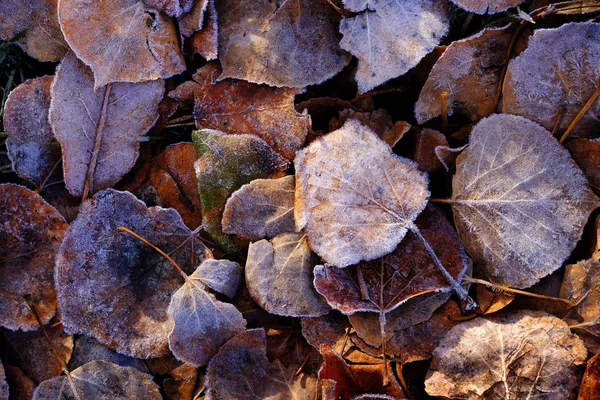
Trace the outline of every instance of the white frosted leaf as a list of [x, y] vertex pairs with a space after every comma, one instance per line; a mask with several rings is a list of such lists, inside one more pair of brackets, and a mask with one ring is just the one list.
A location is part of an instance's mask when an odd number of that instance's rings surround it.
[[224, 259], [217, 260], [213, 259], [208, 259], [203, 262], [200, 265], [189, 278], [193, 281], [197, 281], [220, 293], [225, 295], [230, 298], [234, 297], [236, 292], [243, 280], [243, 270], [237, 262], [231, 261]]
[[450, 0], [455, 4], [459, 6], [465, 10], [471, 12], [478, 14], [493, 14], [507, 10], [512, 7], [514, 7], [524, 2], [526, 0]]

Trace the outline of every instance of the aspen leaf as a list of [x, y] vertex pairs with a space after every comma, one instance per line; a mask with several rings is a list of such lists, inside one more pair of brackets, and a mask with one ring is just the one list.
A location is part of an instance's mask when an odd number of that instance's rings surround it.
[[89, 362], [97, 360], [110, 362], [123, 367], [132, 367], [149, 374], [149, 370], [143, 360], [138, 359], [122, 354], [110, 349], [93, 338], [88, 336], [83, 335], [75, 340], [72, 353], [68, 365], [70, 370], [75, 369]]
[[425, 206], [429, 195], [426, 176], [417, 170], [413, 163], [392, 153], [390, 147], [368, 128], [353, 120], [349, 120], [339, 129], [317, 140], [298, 153], [294, 162], [296, 171], [295, 218], [297, 228], [305, 227], [311, 248], [329, 263], [338, 267], [345, 267], [363, 260], [371, 260], [391, 252], [403, 238], [413, 225], [413, 221]]
[[152, 7], [172, 17], [179, 17], [186, 13], [190, 12], [194, 6], [195, 0], [145, 0], [145, 4], [150, 7]]
[[219, 260], [211, 259], [206, 259], [197, 268], [190, 278], [193, 280], [198, 281], [205, 285], [211, 289], [228, 297], [233, 298], [243, 281], [243, 268], [236, 262], [224, 259]]
[[478, 318], [458, 325], [451, 329], [434, 352], [434, 356], [425, 381], [425, 387], [428, 394], [452, 399], [473, 399], [484, 398], [495, 399], [524, 398], [529, 395], [546, 399], [567, 399], [575, 397], [581, 376], [578, 366], [584, 364], [587, 358], [587, 352], [580, 339], [570, 331], [566, 323], [555, 317], [540, 311], [522, 310], [516, 312]]
[[70, 51], [58, 67], [51, 89], [52, 101], [49, 113], [50, 121], [55, 134], [62, 147], [65, 184], [70, 193], [74, 195], [87, 197], [88, 192], [95, 192], [114, 185], [132, 168], [138, 156], [140, 137], [154, 124], [158, 117], [158, 105], [162, 99], [164, 90], [164, 82], [160, 80], [144, 83], [116, 83], [94, 90], [92, 72]]
[[0, 400], [8, 400], [9, 398], [9, 387], [6, 381], [5, 370], [3, 365], [1, 361], [0, 362]]
[[55, 258], [68, 225], [60, 214], [37, 194], [23, 187], [12, 184], [2, 184], [0, 188], [0, 239], [3, 249], [0, 262], [0, 325], [9, 329], [27, 331], [37, 329], [39, 325], [23, 298], [26, 294], [30, 294], [42, 323], [46, 323], [55, 315], [57, 304], [55, 285], [53, 279], [53, 270]]
[[256, 83], [263, 83], [273, 86], [282, 86], [299, 88], [320, 83], [334, 76], [348, 64], [350, 57], [340, 49], [338, 44], [340, 36], [336, 29], [340, 17], [328, 3], [318, 0], [302, 0], [294, 2], [286, 1], [274, 3], [268, 0], [255, 0], [250, 8], [243, 0], [227, 0], [216, 2], [219, 27], [219, 51], [223, 72], [221, 78], [237, 78]]
[[567, 152], [544, 128], [522, 117], [503, 114], [496, 114], [482, 120], [472, 129], [469, 146], [457, 157], [457, 171], [453, 178], [452, 208], [457, 229], [468, 253], [489, 279], [496, 283], [518, 288], [530, 287], [545, 276], [558, 269], [574, 248], [591, 213], [599, 204], [597, 197], [591, 191], [585, 178]]
[[95, 0], [58, 0], [58, 15], [61, 28], [67, 42], [78, 58], [91, 67], [94, 77], [94, 90], [113, 82], [142, 82], [171, 77], [184, 71], [186, 67], [179, 46], [176, 29], [172, 20], [150, 7], [140, 0], [108, 0], [99, 2]]
[[366, 1], [344, 0], [345, 7], [351, 11], [361, 13], [353, 17], [343, 19], [339, 25], [343, 38], [340, 42], [341, 48], [348, 51], [359, 59], [356, 76], [359, 92], [366, 92], [393, 78], [398, 77], [417, 65], [421, 59], [435, 48], [446, 34], [449, 28], [448, 5], [446, 1], [438, 0], [372, 0]]
[[392, 148], [403, 136], [411, 127], [411, 125], [403, 121], [392, 122], [391, 116], [383, 109], [378, 109], [371, 112], [356, 111], [348, 108], [339, 112], [339, 117], [332, 119], [329, 123], [329, 130], [332, 131], [339, 129], [349, 119], [355, 119], [372, 130], [384, 141]]
[[524, 2], [524, 0], [450, 0], [455, 4], [467, 11], [472, 12], [478, 14], [493, 14], [508, 10], [509, 8], [514, 7]]
[[85, 334], [93, 337], [113, 349], [125, 354], [143, 358], [158, 357], [168, 354], [167, 334], [174, 326], [167, 313], [167, 309], [171, 295], [181, 284], [181, 277], [167, 260], [147, 245], [127, 234], [118, 232], [120, 226], [128, 227], [167, 253], [186, 271], [191, 272], [193, 267], [210, 255], [197, 236], [186, 227], [175, 210], [156, 207], [148, 208], [131, 194], [109, 189], [99, 193], [82, 205], [78, 217], [69, 227], [57, 258], [55, 277], [63, 323], [68, 332]]

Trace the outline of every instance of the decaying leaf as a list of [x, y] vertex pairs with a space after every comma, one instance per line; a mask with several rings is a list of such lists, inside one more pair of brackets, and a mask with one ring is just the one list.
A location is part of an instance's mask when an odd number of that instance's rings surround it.
[[310, 249], [306, 237], [303, 233], [283, 233], [270, 240], [263, 240], [250, 244], [245, 269], [247, 286], [250, 294], [260, 306], [270, 313], [278, 315], [297, 317], [319, 316], [327, 313], [330, 309], [322, 297], [315, 291], [313, 284], [313, 269], [321, 261]]
[[143, 360], [138, 359], [122, 354], [110, 349], [93, 338], [88, 336], [83, 335], [75, 340], [72, 353], [68, 365], [69, 369], [73, 370], [89, 362], [96, 360], [106, 361], [124, 367], [132, 367], [149, 374], [149, 370]]
[[189, 40], [193, 52], [197, 53], [204, 57], [207, 60], [213, 60], [217, 58], [218, 52], [218, 23], [215, 5], [214, 4], [214, 0], [209, 0], [204, 18], [203, 26], [201, 30], [195, 32]]
[[478, 14], [493, 14], [504, 11], [519, 4], [524, 2], [524, 0], [450, 0], [455, 4], [468, 11]]
[[3, 365], [1, 361], [0, 362], [0, 399], [3, 400], [8, 400], [9, 398], [9, 388], [7, 383], [5, 379], [5, 370]]
[[303, 318], [301, 322], [302, 329], [302, 333], [307, 342], [316, 349], [320, 350], [321, 344], [327, 344], [331, 346], [333, 350], [344, 356], [344, 346], [347, 341], [347, 333], [351, 326], [346, 316], [333, 309], [327, 314], [316, 317]]
[[198, 158], [194, 165], [197, 178], [202, 211], [203, 225], [212, 238], [228, 253], [236, 253], [246, 246], [247, 242], [223, 233], [221, 227], [223, 213], [227, 198], [243, 185], [255, 179], [264, 178], [274, 178], [282, 176], [288, 165], [287, 161], [277, 153], [263, 140], [253, 135], [230, 135], [217, 131], [207, 129], [199, 131], [194, 131], [192, 136], [196, 147]]
[[142, 0], [107, 0], [99, 2], [95, 0], [60, 0], [58, 4], [58, 12], [61, 29], [67, 42], [78, 58], [91, 67], [94, 77], [94, 88], [98, 89], [112, 82], [142, 82], [171, 77], [186, 70], [185, 62], [179, 48], [177, 31], [172, 20], [148, 6]]
[[339, 112], [339, 117], [332, 119], [329, 123], [329, 130], [332, 131], [339, 129], [349, 119], [356, 119], [362, 124], [370, 128], [384, 141], [392, 148], [412, 126], [408, 123], [403, 121], [392, 122], [391, 116], [383, 109], [378, 109], [371, 112], [356, 111], [353, 109], [347, 108]]
[[224, 343], [245, 329], [246, 323], [242, 315], [235, 306], [217, 300], [215, 296], [205, 290], [206, 286], [228, 296], [233, 297], [242, 280], [242, 269], [237, 263], [226, 260], [217, 260], [207, 259], [190, 275], [185, 277], [185, 283], [173, 295], [167, 311], [174, 321], [173, 328], [168, 336], [170, 349], [177, 358], [197, 367], [206, 365]]
[[362, 13], [350, 18], [344, 18], [339, 25], [343, 38], [340, 42], [341, 48], [348, 51], [359, 59], [356, 79], [360, 93], [368, 91], [395, 77], [402, 75], [418, 64], [421, 59], [435, 48], [446, 34], [449, 27], [448, 2], [440, 0], [398, 0], [394, 1], [382, 0], [343, 0], [345, 7], [351, 11]]
[[227, 0], [216, 2], [219, 26], [219, 51], [223, 72], [222, 78], [237, 78], [257, 83], [265, 83], [269, 85], [302, 88], [306, 86], [320, 83], [334, 76], [348, 64], [350, 57], [338, 47], [340, 36], [337, 30], [339, 15], [328, 3], [318, 0], [306, 0], [274, 2], [267, 0], [255, 0], [250, 8], [243, 0]]
[[523, 117], [499, 114], [481, 120], [472, 130], [469, 147], [457, 157], [457, 171], [453, 178], [452, 206], [456, 227], [468, 253], [489, 279], [496, 283], [519, 288], [529, 287], [545, 276], [559, 268], [564, 260], [568, 257], [579, 239], [590, 214], [600, 203], [589, 187], [585, 178], [567, 152], [545, 129]]
[[567, 399], [575, 397], [581, 376], [578, 366], [586, 362], [587, 352], [580, 339], [570, 331], [566, 323], [555, 317], [540, 311], [523, 310], [511, 313], [479, 318], [459, 324], [450, 330], [440, 345], [434, 350], [434, 357], [425, 382], [426, 392], [431, 395], [454, 399], [520, 399], [528, 396], [549, 399]]
[[274, 88], [266, 85], [259, 85], [241, 80], [227, 79], [216, 81], [221, 71], [217, 63], [211, 63], [197, 71], [193, 78], [198, 84], [194, 90], [195, 103], [194, 114], [197, 128], [217, 129], [225, 133], [238, 134], [254, 134], [266, 141], [270, 146], [290, 160], [294, 158], [295, 154], [303, 145], [307, 134], [308, 124], [308, 116], [306, 112], [301, 114], [294, 109], [294, 96], [300, 92], [295, 89]]
[[70, 380], [64, 376], [57, 377], [43, 382], [37, 387], [34, 393], [34, 400], [53, 400], [57, 399], [74, 400], [85, 399], [108, 400], [120, 400], [139, 399], [158, 400], [162, 399], [158, 386], [152, 381], [152, 377], [134, 368], [121, 366], [105, 361], [92, 361], [70, 372]]
[[8, 41], [15, 40], [29, 55], [42, 61], [58, 61], [68, 49], [59, 26], [57, 14], [57, 0], [3, 0], [0, 4], [0, 38]]
[[190, 12], [196, 0], [145, 0], [145, 4], [158, 10], [172, 17], [179, 17], [186, 13]]
[[294, 217], [293, 213], [294, 205], [294, 186], [295, 178], [292, 174], [278, 179], [256, 179], [243, 186], [232, 194], [227, 201], [223, 214], [222, 224], [224, 233], [235, 234], [250, 240], [257, 240], [265, 238], [272, 238], [280, 234], [295, 231]]
[[169, 377], [164, 380], [162, 385], [166, 396], [169, 400], [194, 400], [194, 391], [199, 375], [198, 369], [188, 364], [183, 364], [169, 372]]
[[600, 140], [596, 139], [576, 138], [565, 143], [565, 146], [574, 160], [581, 169], [592, 187], [597, 190], [600, 190]]
[[297, 155], [294, 163], [296, 171], [296, 189], [295, 219], [297, 228], [305, 227], [311, 248], [329, 263], [338, 267], [345, 267], [363, 260], [371, 260], [391, 252], [403, 238], [417, 216], [425, 206], [429, 195], [426, 176], [417, 170], [412, 162], [394, 155], [388, 145], [377, 137], [375, 133], [355, 120], [349, 120], [339, 129], [315, 141]]
[[313, 400], [317, 386], [317, 378], [307, 374], [301, 373], [295, 376], [296, 371], [299, 365], [284, 366], [278, 359], [270, 364], [266, 354], [266, 337], [264, 329], [253, 329], [241, 333], [228, 341], [211, 360], [208, 366], [205, 384], [207, 388], [209, 397], [213, 400], [247, 400], [278, 399]]
[[[469, 38], [452, 42], [446, 49], [433, 68], [420, 94], [419, 99], [415, 107], [415, 116], [419, 124], [439, 116], [444, 112], [448, 115], [459, 113], [475, 121], [494, 113], [496, 105], [496, 96], [502, 68], [515, 28], [509, 27], [485, 29]], [[445, 110], [442, 110], [442, 93], [446, 93]]]
[[53, 270], [55, 258], [68, 225], [60, 214], [37, 194], [23, 187], [12, 184], [2, 184], [0, 188], [0, 243], [2, 243], [2, 253], [0, 260], [0, 326], [15, 330], [29, 331], [39, 328], [38, 323], [25, 302], [24, 296], [29, 293], [43, 324], [47, 323], [55, 314], [57, 306], [56, 292], [53, 277]]
[[60, 172], [59, 166], [61, 155], [60, 146], [54, 137], [48, 118], [48, 113], [50, 105], [50, 86], [54, 76], [45, 76], [24, 82], [11, 92], [5, 104], [3, 120], [4, 127], [9, 135], [6, 141], [6, 145], [13, 169], [19, 176], [32, 182], [39, 187], [43, 185], [54, 171]]
[[55, 134], [62, 147], [65, 184], [70, 193], [76, 196], [87, 196], [88, 192], [94, 192], [114, 185], [132, 168], [138, 156], [140, 138], [156, 122], [158, 115], [158, 105], [163, 96], [164, 84], [162, 80], [136, 84], [130, 83], [115, 83], [95, 90], [91, 70], [69, 52], [57, 69], [56, 76], [51, 88], [52, 102], [49, 113], [50, 121]]
[[153, 249], [132, 236], [118, 232], [118, 227], [123, 226], [131, 229], [167, 253], [188, 273], [210, 254], [197, 237], [186, 227], [175, 210], [156, 207], [148, 208], [132, 194], [109, 189], [99, 193], [91, 199], [83, 203], [79, 214], [66, 233], [57, 258], [55, 277], [63, 323], [68, 332], [89, 335], [119, 352], [141, 358], [158, 357], [168, 354], [167, 334], [174, 326], [167, 313], [167, 309], [171, 295], [181, 284], [181, 277], [170, 263]]
[[587, 367], [582, 380], [577, 399], [580, 400], [591, 400], [596, 399], [600, 397], [600, 352], [590, 359], [587, 363]]
[[[503, 101], [502, 112], [521, 115], [539, 123], [548, 130], [555, 130], [560, 133], [564, 132], [575, 116], [597, 88], [597, 83], [600, 78], [600, 41], [590, 39], [600, 37], [600, 24], [590, 22], [586, 23], [569, 23], [555, 29], [537, 29], [529, 40], [528, 48], [509, 64], [503, 88]], [[597, 99], [571, 132], [571, 136], [588, 136], [600, 129], [600, 100]]]
[[32, 400], [35, 387], [34, 382], [29, 378], [18, 368], [9, 364], [5, 364], [4, 366], [6, 377], [6, 381], [11, 393], [10, 397], [3, 398], [0, 394], [0, 399], [5, 400]]

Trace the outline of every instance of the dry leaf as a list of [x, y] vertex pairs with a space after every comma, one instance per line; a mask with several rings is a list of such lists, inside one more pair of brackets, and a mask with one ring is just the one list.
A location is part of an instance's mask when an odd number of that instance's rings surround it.
[[145, 0], [145, 4], [150, 7], [152, 7], [172, 17], [178, 18], [187, 13], [191, 11], [194, 5], [195, 0]]
[[219, 51], [223, 72], [222, 78], [237, 78], [256, 83], [265, 83], [272, 86], [281, 86], [301, 88], [320, 83], [332, 77], [342, 70], [350, 62], [350, 57], [338, 47], [340, 36], [336, 29], [340, 17], [333, 8], [326, 2], [319, 0], [299, 0], [295, 2], [286, 1], [273, 3], [269, 0], [254, 0], [251, 6], [240, 0], [224, 0], [216, 3], [219, 26]]
[[324, 300], [315, 290], [313, 283], [313, 268], [321, 261], [309, 248], [306, 237], [303, 233], [283, 233], [270, 240], [262, 240], [251, 244], [248, 250], [247, 260], [245, 268], [247, 288], [250, 294], [259, 305], [268, 312], [272, 314], [295, 317], [319, 316], [327, 313], [330, 309]]
[[112, 82], [142, 82], [171, 77], [186, 70], [185, 62], [179, 48], [176, 28], [171, 19], [149, 7], [142, 0], [107, 0], [99, 2], [95, 0], [60, 0], [58, 6], [59, 21], [66, 40], [79, 59], [91, 67], [94, 77], [94, 88], [98, 89]]
[[448, 147], [448, 142], [444, 134], [433, 129], [428, 128], [424, 128], [416, 134], [415, 140], [414, 153], [412, 158], [418, 165], [420, 170], [424, 171], [431, 174], [442, 169], [443, 165], [442, 160], [446, 163], [449, 161], [449, 157], [439, 158], [436, 150], [439, 146], [446, 148]]
[[562, 400], [575, 397], [581, 375], [578, 366], [586, 362], [587, 352], [580, 339], [571, 333], [566, 323], [555, 317], [540, 311], [523, 310], [507, 314], [478, 318], [458, 325], [451, 329], [440, 345], [434, 350], [434, 357], [425, 382], [427, 394], [455, 399], [518, 399], [528, 397]]
[[501, 12], [509, 9], [518, 5], [519, 4], [524, 2], [526, 0], [450, 0], [455, 4], [459, 6], [465, 10], [478, 14], [493, 14]]
[[[537, 122], [549, 130], [553, 130], [556, 124], [556, 132], [562, 133], [573, 120], [575, 116], [597, 88], [596, 82], [600, 79], [600, 41], [590, 39], [600, 37], [600, 25], [592, 22], [586, 23], [569, 23], [555, 29], [537, 29], [529, 40], [528, 48], [509, 64], [503, 88], [503, 101], [502, 112], [521, 115]], [[589, 136], [600, 129], [600, 100], [597, 99], [590, 109], [581, 119], [572, 132], [571, 136]]]
[[293, 213], [294, 205], [294, 191], [295, 179], [292, 174], [278, 179], [256, 179], [238, 189], [228, 199], [224, 209], [222, 222], [223, 232], [229, 234], [235, 234], [250, 240], [259, 240], [265, 238], [272, 238], [280, 234], [295, 231], [294, 217]]
[[225, 133], [240, 134], [254, 134], [266, 141], [270, 146], [290, 160], [294, 158], [295, 154], [303, 145], [307, 134], [308, 122], [307, 113], [297, 113], [294, 107], [294, 97], [299, 91], [295, 89], [283, 89], [260, 85], [240, 80], [227, 79], [216, 82], [220, 71], [218, 64], [211, 63], [197, 71], [193, 78], [198, 84], [194, 90], [195, 103], [194, 114], [197, 128], [217, 129]]
[[29, 293], [42, 323], [47, 323], [55, 314], [57, 305], [56, 292], [53, 279], [53, 268], [56, 255], [68, 225], [60, 214], [37, 194], [23, 187], [12, 184], [2, 184], [0, 188], [0, 242], [3, 248], [0, 260], [0, 326], [15, 330], [29, 331], [39, 328], [38, 322], [27, 306], [23, 296]]
[[8, 400], [9, 398], [9, 387], [5, 379], [5, 370], [3, 365], [1, 361], [0, 362], [0, 400]]
[[194, 165], [195, 170], [198, 181], [198, 188], [202, 209], [203, 225], [214, 241], [228, 253], [236, 253], [240, 251], [246, 246], [247, 242], [223, 233], [221, 227], [223, 213], [227, 198], [236, 190], [255, 179], [262, 178], [275, 178], [281, 176], [288, 166], [287, 161], [277, 153], [263, 140], [253, 135], [228, 135], [221, 132], [207, 129], [193, 132], [193, 138], [199, 158]]
[[359, 59], [356, 80], [360, 92], [366, 92], [393, 78], [398, 77], [417, 65], [421, 59], [435, 48], [446, 34], [449, 28], [448, 5], [444, 0], [343, 0], [345, 7], [353, 12], [363, 12], [353, 17], [343, 19], [340, 24], [340, 31], [343, 36], [339, 46]]
[[600, 140], [596, 139], [578, 138], [567, 142], [565, 146], [574, 160], [581, 169], [592, 187], [597, 190], [600, 190]]
[[349, 119], [355, 119], [372, 130], [384, 141], [392, 148], [412, 126], [406, 122], [400, 120], [394, 124], [390, 115], [383, 109], [379, 109], [369, 112], [356, 111], [348, 108], [339, 112], [339, 117], [332, 119], [329, 123], [329, 130], [332, 131], [339, 129]]
[[187, 14], [183, 15], [178, 19], [179, 31], [182, 36], [187, 37], [191, 36], [195, 32], [201, 30], [205, 21], [204, 16], [208, 6], [209, 0], [196, 0], [191, 10]]
[[213, 60], [217, 58], [218, 52], [218, 23], [214, 0], [209, 0], [205, 15], [204, 16], [204, 21], [203, 28], [193, 34], [189, 41], [193, 52], [197, 53], [204, 57], [207, 60]]
[[582, 380], [577, 399], [580, 400], [592, 400], [600, 398], [600, 363], [599, 365], [600, 352], [590, 359], [587, 363], [587, 367]]
[[[500, 28], [487, 28], [468, 38], [452, 42], [437, 61], [420, 93], [415, 109], [415, 116], [419, 124], [439, 116], [444, 112], [448, 116], [459, 113], [475, 121], [494, 113], [496, 105], [496, 94], [503, 64], [515, 29], [513, 26]], [[445, 110], [442, 110], [442, 93], [447, 93], [445, 104]]]
[[70, 380], [64, 376], [57, 377], [43, 382], [37, 387], [34, 393], [34, 400], [53, 400], [57, 399], [74, 400], [84, 399], [105, 400], [122, 400], [137, 399], [158, 400], [162, 399], [158, 386], [152, 381], [152, 377], [134, 368], [119, 366], [106, 361], [92, 361], [70, 372]]
[[198, 370], [190, 365], [184, 364], [169, 372], [170, 377], [165, 379], [162, 384], [166, 397], [170, 400], [194, 400], [194, 391], [199, 375]]
[[91, 199], [83, 203], [79, 215], [67, 231], [57, 259], [55, 277], [64, 327], [69, 332], [89, 335], [119, 352], [141, 358], [158, 357], [168, 354], [167, 334], [174, 326], [167, 313], [167, 309], [171, 295], [181, 284], [181, 277], [170, 263], [161, 255], [139, 240], [117, 230], [121, 226], [131, 229], [169, 254], [187, 273], [210, 254], [195, 234], [184, 225], [176, 210], [157, 207], [148, 208], [131, 194], [108, 189], [99, 193]]
[[302, 333], [307, 342], [316, 349], [320, 351], [320, 345], [325, 344], [330, 345], [332, 349], [345, 357], [345, 344], [349, 342], [347, 334], [351, 326], [346, 316], [335, 310], [331, 310], [328, 314], [316, 317], [303, 318], [301, 322], [302, 329]]
[[377, 137], [370, 129], [353, 120], [348, 120], [342, 128], [317, 140], [298, 154], [294, 162], [296, 171], [296, 192], [295, 217], [297, 228], [305, 227], [311, 248], [329, 263], [339, 267], [345, 267], [363, 260], [371, 260], [391, 252], [403, 238], [413, 225], [413, 221], [425, 206], [429, 195], [426, 176], [417, 170], [412, 162], [394, 155], [388, 145]]
[[568, 257], [579, 239], [590, 214], [599, 204], [598, 200], [589, 188], [586, 179], [563, 147], [542, 127], [522, 117], [500, 114], [483, 119], [472, 129], [469, 147], [457, 157], [457, 171], [453, 178], [452, 206], [456, 227], [468, 253], [489, 279], [496, 283], [519, 288], [529, 287], [561, 266], [562, 262]]
[[484, 285], [476, 285], [477, 301], [481, 314], [485, 315], [494, 313], [508, 306], [514, 299], [516, 295], [506, 292], [489, 290]]
[[[11, 365], [7, 364], [4, 365], [6, 377], [6, 381], [11, 392], [9, 397], [3, 397], [0, 394], [0, 399], [5, 400], [32, 400], [35, 387], [34, 382], [29, 378], [18, 368]], [[0, 389], [0, 393], [2, 393], [2, 389]]]
[[88, 336], [83, 335], [75, 340], [72, 353], [68, 365], [70, 370], [75, 369], [89, 362], [96, 360], [106, 361], [124, 367], [132, 367], [149, 374], [149, 370], [143, 360], [138, 359], [122, 354], [110, 349], [93, 338]]
[[68, 49], [58, 23], [57, 10], [57, 0], [3, 0], [0, 4], [0, 38], [9, 41], [15, 40], [29, 55], [41, 61], [58, 61]]
[[162, 80], [138, 84], [126, 83], [115, 83], [94, 91], [92, 73], [71, 51], [62, 61], [57, 70], [55, 79], [51, 87], [52, 103], [50, 107], [49, 117], [55, 134], [62, 147], [65, 183], [70, 193], [76, 196], [87, 197], [88, 192], [95, 192], [114, 185], [132, 168], [139, 154], [139, 143], [141, 136], [156, 122], [158, 115], [158, 105], [162, 99], [165, 85]]
[[45, 76], [24, 82], [11, 92], [5, 103], [3, 125], [8, 134], [6, 145], [13, 169], [19, 176], [32, 182], [40, 188], [56, 170], [53, 178], [59, 175], [61, 152], [60, 147], [54, 136], [48, 118], [48, 113], [50, 105], [50, 86], [54, 76]]
[[217, 300], [215, 296], [205, 290], [205, 286], [231, 297], [233, 297], [242, 280], [242, 269], [237, 263], [226, 260], [205, 260], [191, 275], [185, 277], [185, 283], [173, 295], [167, 311], [169, 315], [174, 321], [174, 325], [168, 336], [170, 349], [177, 358], [197, 367], [206, 365], [224, 343], [245, 329], [246, 323], [242, 315], [235, 306]]

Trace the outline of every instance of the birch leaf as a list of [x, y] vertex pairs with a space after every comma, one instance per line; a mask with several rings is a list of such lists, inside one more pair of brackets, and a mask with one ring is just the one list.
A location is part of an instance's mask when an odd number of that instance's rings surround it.
[[358, 58], [359, 62], [356, 76], [359, 92], [366, 92], [393, 78], [398, 77], [417, 65], [421, 59], [435, 48], [446, 34], [449, 28], [448, 5], [446, 1], [438, 0], [372, 0], [366, 1], [344, 0], [345, 5], [351, 12], [362, 12], [354, 17], [343, 19], [340, 24], [340, 31], [343, 36], [339, 46]]
[[368, 128], [353, 120], [348, 120], [342, 128], [317, 140], [297, 155], [294, 163], [296, 171], [295, 217], [297, 228], [305, 227], [311, 248], [329, 263], [338, 267], [345, 267], [363, 260], [371, 260], [391, 252], [404, 237], [415, 219], [425, 206], [429, 195], [427, 188], [428, 178], [419, 171], [413, 163], [392, 153], [390, 147]]
[[158, 105], [162, 99], [164, 90], [164, 82], [160, 80], [140, 84], [124, 83], [115, 83], [95, 90], [91, 70], [79, 61], [71, 51], [63, 60], [57, 69], [56, 76], [51, 88], [52, 101], [49, 114], [50, 121], [55, 134], [62, 147], [65, 184], [70, 193], [76, 196], [87, 197], [88, 192], [93, 192], [113, 186], [132, 168], [138, 156], [140, 138], [154, 124], [158, 117]]
[[458, 325], [451, 329], [436, 350], [425, 383], [427, 394], [454, 399], [495, 399], [524, 398], [529, 395], [550, 400], [575, 398], [581, 377], [581, 372], [578, 366], [584, 364], [587, 358], [587, 352], [580, 339], [570, 331], [566, 323], [555, 317], [540, 311], [523, 310], [491, 317], [481, 317]]
[[472, 130], [469, 147], [457, 157], [457, 171], [453, 178], [452, 206], [456, 227], [467, 251], [489, 279], [496, 283], [518, 288], [526, 288], [536, 283], [543, 277], [558, 269], [574, 248], [591, 213], [599, 204], [597, 197], [591, 191], [585, 178], [567, 152], [545, 129], [523, 117], [499, 114], [481, 120]]
[[472, 12], [478, 14], [493, 14], [508, 10], [508, 9], [516, 6], [524, 2], [524, 0], [450, 0], [455, 4], [467, 11]]

